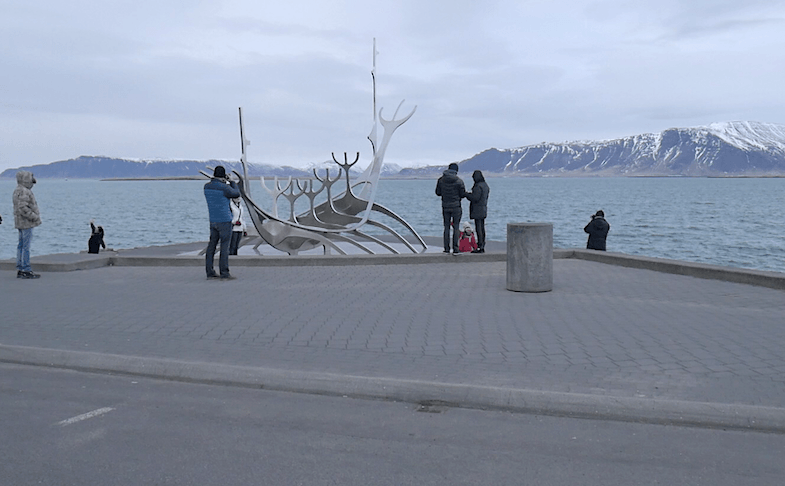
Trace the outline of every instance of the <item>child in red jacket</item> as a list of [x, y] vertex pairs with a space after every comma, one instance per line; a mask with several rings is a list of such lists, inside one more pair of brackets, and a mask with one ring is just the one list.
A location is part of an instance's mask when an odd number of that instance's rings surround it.
[[464, 222], [460, 237], [459, 244], [459, 252], [470, 252], [473, 250], [477, 250], [477, 245], [473, 230], [469, 222]]

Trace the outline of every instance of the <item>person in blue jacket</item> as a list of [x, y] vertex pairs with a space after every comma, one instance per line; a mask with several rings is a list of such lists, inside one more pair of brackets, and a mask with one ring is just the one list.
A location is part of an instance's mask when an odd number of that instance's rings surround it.
[[[225, 168], [219, 165], [215, 167], [213, 177], [204, 187], [204, 193], [208, 207], [210, 224], [210, 239], [205, 255], [205, 266], [208, 279], [230, 279], [235, 278], [230, 275], [228, 262], [229, 258], [229, 248], [232, 231], [232, 213], [230, 207], [230, 200], [241, 196], [236, 182], [227, 180]], [[219, 240], [220, 244], [219, 269], [220, 275], [216, 274], [214, 268], [214, 254]]]

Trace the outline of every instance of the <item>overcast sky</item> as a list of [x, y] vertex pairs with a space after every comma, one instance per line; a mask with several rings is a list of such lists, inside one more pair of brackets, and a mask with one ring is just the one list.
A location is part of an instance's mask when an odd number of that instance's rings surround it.
[[538, 0], [484, 1], [445, 0], [331, 1], [59, 0], [0, 0], [0, 169], [94, 155], [142, 159], [240, 159], [237, 107], [243, 107], [251, 162], [301, 166], [330, 159], [330, 152], [361, 152], [362, 166], [370, 159], [370, 145], [366, 139], [372, 124], [372, 41], [377, 38], [377, 102], [388, 118], [404, 98], [403, 114], [418, 106], [415, 115], [395, 133], [385, 159], [407, 167], [460, 161], [488, 148], [509, 148], [543, 142], [612, 138], [721, 121], [746, 120], [785, 124], [785, 1], [775, 0]]

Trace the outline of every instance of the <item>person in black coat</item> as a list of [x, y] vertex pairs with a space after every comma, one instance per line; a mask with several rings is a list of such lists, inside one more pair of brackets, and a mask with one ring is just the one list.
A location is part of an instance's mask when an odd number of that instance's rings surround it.
[[457, 163], [451, 163], [438, 180], [435, 191], [436, 195], [441, 197], [442, 201], [442, 206], [444, 230], [443, 238], [444, 250], [445, 253], [450, 253], [450, 229], [452, 226], [452, 250], [454, 254], [459, 254], [459, 226], [462, 215], [461, 199], [467, 196], [464, 183], [457, 175], [459, 167]]
[[592, 220], [585, 226], [584, 231], [589, 234], [587, 245], [587, 249], [606, 251], [606, 238], [610, 228], [610, 226], [604, 218], [604, 213], [602, 210], [598, 210], [596, 214], [592, 215]]
[[90, 222], [91, 228], [91, 236], [88, 242], [88, 253], [97, 254], [99, 253], [99, 248], [107, 249], [103, 239], [104, 237], [104, 231], [102, 226], [95, 226], [93, 221]]
[[470, 202], [470, 218], [474, 220], [477, 238], [477, 249], [472, 251], [472, 253], [485, 253], [486, 234], [485, 227], [485, 220], [487, 216], [487, 202], [490, 191], [482, 173], [480, 170], [475, 170], [472, 175], [474, 182], [471, 192], [465, 195]]

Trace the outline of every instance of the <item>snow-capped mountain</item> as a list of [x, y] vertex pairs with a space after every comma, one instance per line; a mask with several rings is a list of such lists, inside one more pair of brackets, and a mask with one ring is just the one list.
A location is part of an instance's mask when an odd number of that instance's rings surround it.
[[[306, 171], [312, 174], [312, 169], [317, 169], [321, 175], [327, 168], [332, 173], [331, 177], [338, 173], [339, 167], [333, 160], [328, 160], [320, 163], [308, 164]], [[381, 176], [395, 176], [403, 169], [400, 165], [393, 163], [386, 163], [382, 165]], [[352, 178], [363, 173], [368, 164], [366, 160], [365, 163], [360, 162], [349, 170]]]
[[384, 177], [385, 176], [394, 176], [400, 173], [404, 169], [400, 165], [393, 163], [383, 164], [382, 169], [380, 175]]
[[[758, 122], [726, 122], [691, 128], [672, 128], [656, 134], [642, 134], [614, 140], [596, 141], [580, 141], [561, 143], [545, 143], [504, 150], [492, 148], [459, 163], [462, 172], [481, 170], [494, 174], [545, 175], [604, 175], [613, 176], [636, 175], [731, 176], [785, 175], [785, 126]], [[400, 175], [414, 176], [438, 173], [445, 167], [429, 167], [418, 169], [404, 169]]]
[[[509, 149], [489, 149], [459, 163], [462, 174], [479, 169], [491, 175], [600, 176], [672, 175], [729, 177], [736, 176], [785, 176], [785, 125], [754, 122], [725, 122], [690, 128], [671, 128], [659, 133], [648, 133], [612, 140], [537, 144]], [[204, 161], [182, 160], [173, 161], [151, 160], [132, 160], [107, 157], [82, 156], [74, 159], [4, 171], [0, 177], [13, 177], [18, 169], [31, 170], [39, 178], [141, 178], [198, 177], [199, 171], [220, 164], [231, 170], [240, 170], [240, 162], [214, 160]], [[339, 168], [332, 160], [313, 164], [306, 169], [250, 163], [249, 176], [312, 177], [314, 167], [320, 171], [328, 167], [337, 174]], [[380, 174], [384, 177], [432, 177], [440, 175], [449, 162], [445, 165], [402, 169], [394, 164], [385, 164]], [[353, 175], [361, 173], [364, 167], [351, 170]]]
[[[305, 170], [312, 177], [314, 168], [319, 174], [323, 175], [326, 170], [330, 170], [330, 178], [334, 177], [338, 174], [340, 167], [332, 160], [326, 160], [322, 162], [308, 164]], [[365, 167], [360, 167], [360, 163], [359, 163], [351, 168], [350, 169], [350, 173], [352, 177], [356, 176], [362, 173]]]

